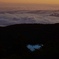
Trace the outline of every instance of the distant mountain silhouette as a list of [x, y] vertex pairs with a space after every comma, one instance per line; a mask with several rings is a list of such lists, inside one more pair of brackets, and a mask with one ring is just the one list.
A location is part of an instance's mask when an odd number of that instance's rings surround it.
[[[5, 58], [14, 59], [12, 58], [17, 59], [42, 59], [45, 58], [43, 59], [48, 58], [46, 59], [51, 58], [57, 58], [58, 55], [59, 57], [59, 24], [44, 24], [46, 25], [40, 24], [17, 24], [13, 25], [4, 27], [0, 27], [0, 57], [1, 59]], [[31, 45], [40, 44], [40, 45], [43, 44], [42, 48], [34, 51], [35, 52], [31, 52], [26, 46], [29, 44], [33, 44]]]

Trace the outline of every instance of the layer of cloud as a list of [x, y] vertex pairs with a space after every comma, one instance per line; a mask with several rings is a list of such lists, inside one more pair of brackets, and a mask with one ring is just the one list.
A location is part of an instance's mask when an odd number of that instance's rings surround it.
[[[19, 12], [15, 13], [17, 12], [10, 13], [9, 11], [9, 13], [5, 12], [6, 13], [0, 13], [0, 26], [6, 26], [16, 24], [24, 24], [25, 23], [30, 24], [28, 23], [32, 24], [35, 23], [46, 24], [50, 24], [59, 23], [59, 17], [51, 16], [50, 17], [51, 12], [43, 11], [45, 12], [37, 13], [33, 12], [35, 13], [30, 12], [32, 13], [28, 13], [24, 12], [26, 13], [22, 12], [23, 13]], [[52, 13], [53, 13], [53, 12], [52, 11]]]

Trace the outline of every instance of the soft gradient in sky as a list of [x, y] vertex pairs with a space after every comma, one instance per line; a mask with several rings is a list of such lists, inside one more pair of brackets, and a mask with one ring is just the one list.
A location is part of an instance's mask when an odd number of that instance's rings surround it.
[[29, 3], [42, 4], [59, 4], [59, 0], [0, 0], [0, 2], [11, 3], [27, 3], [25, 4]]
[[2, 10], [3, 8], [3, 10], [7, 9], [11, 10], [9, 9], [21, 9], [22, 11], [22, 9], [26, 10], [24, 9], [29, 10], [36, 10], [40, 9], [43, 10], [41, 9], [45, 10], [48, 9], [49, 10], [53, 9], [54, 11], [54, 9], [59, 10], [59, 0], [0, 0], [0, 10]]

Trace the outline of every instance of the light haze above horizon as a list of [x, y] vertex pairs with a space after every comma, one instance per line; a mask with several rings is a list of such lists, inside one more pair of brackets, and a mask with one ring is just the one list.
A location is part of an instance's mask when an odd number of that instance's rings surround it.
[[39, 4], [59, 4], [59, 0], [0, 0], [0, 2], [5, 3], [23, 3], [27, 4], [29, 3], [32, 4], [30, 3]]
[[26, 10], [59, 10], [59, 0], [0, 0], [0, 10], [5, 9], [20, 9], [23, 10], [21, 9]]

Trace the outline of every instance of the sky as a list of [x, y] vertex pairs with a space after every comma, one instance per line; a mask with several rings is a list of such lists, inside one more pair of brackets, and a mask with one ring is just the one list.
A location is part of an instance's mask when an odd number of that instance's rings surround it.
[[29, 3], [42, 4], [59, 4], [59, 0], [0, 0], [0, 2], [4, 3], [2, 2], [9, 3], [23, 3], [28, 4]]
[[13, 8], [18, 9], [59, 9], [59, 0], [0, 0], [0, 10], [4, 8], [5, 9], [13, 9], [11, 8], [15, 9]]

